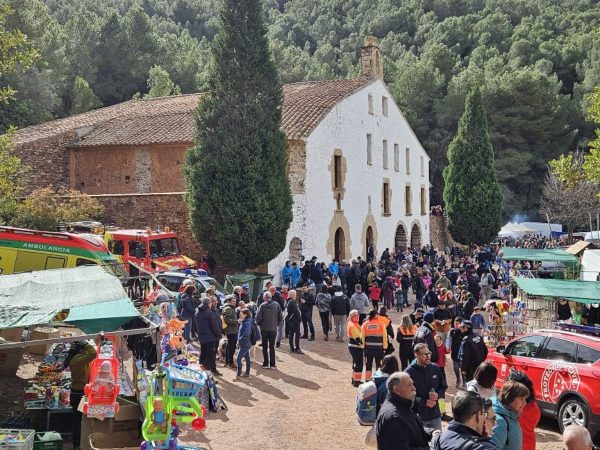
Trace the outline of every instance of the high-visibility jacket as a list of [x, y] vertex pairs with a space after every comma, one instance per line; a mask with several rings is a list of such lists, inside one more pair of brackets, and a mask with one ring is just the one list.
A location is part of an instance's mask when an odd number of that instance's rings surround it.
[[363, 323], [361, 331], [361, 338], [364, 344], [364, 349], [380, 349], [384, 350], [387, 349], [388, 343], [388, 334], [384, 322], [377, 317], [373, 320], [368, 320]]
[[347, 326], [348, 347], [364, 348], [363, 342], [361, 336], [361, 326], [358, 322], [356, 323], [349, 320]]

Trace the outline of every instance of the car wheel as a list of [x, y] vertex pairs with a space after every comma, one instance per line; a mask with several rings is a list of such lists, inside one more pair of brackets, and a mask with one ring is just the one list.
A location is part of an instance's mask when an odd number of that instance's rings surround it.
[[559, 427], [562, 434], [564, 428], [570, 425], [578, 425], [586, 427], [589, 421], [589, 415], [587, 406], [581, 400], [574, 398], [570, 398], [563, 403], [560, 408], [558, 417]]

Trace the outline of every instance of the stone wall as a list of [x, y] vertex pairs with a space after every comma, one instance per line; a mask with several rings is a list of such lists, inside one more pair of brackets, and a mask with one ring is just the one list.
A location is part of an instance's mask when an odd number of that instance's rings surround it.
[[55, 137], [16, 145], [14, 153], [19, 157], [24, 165], [28, 167], [27, 180], [23, 194], [26, 195], [39, 188], [47, 187], [51, 187], [55, 189], [69, 187], [69, 155], [68, 146], [77, 136], [76, 132], [69, 132]]
[[447, 218], [443, 216], [439, 217], [430, 215], [430, 234], [431, 244], [439, 251], [444, 251], [445, 248], [459, 245], [453, 239], [448, 230], [447, 225]]

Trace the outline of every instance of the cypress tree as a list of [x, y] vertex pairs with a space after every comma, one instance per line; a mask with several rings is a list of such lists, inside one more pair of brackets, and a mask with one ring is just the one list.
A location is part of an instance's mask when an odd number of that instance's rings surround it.
[[481, 93], [478, 87], [469, 91], [465, 101], [465, 110], [459, 122], [457, 133], [449, 145], [448, 152], [449, 165], [444, 169], [444, 189], [443, 196], [449, 220], [449, 230], [455, 240], [463, 244], [483, 244], [491, 242], [497, 235], [501, 227], [502, 195], [494, 167], [494, 154], [489, 135], [488, 126]]
[[275, 66], [270, 55], [260, 0], [221, 0], [219, 15], [219, 29], [212, 46], [212, 57], [207, 80], [208, 92], [200, 98], [196, 118], [196, 144], [188, 153], [185, 171], [188, 183], [187, 201], [189, 206], [192, 231], [202, 247], [228, 267], [239, 269], [255, 267], [272, 259], [285, 248], [287, 230], [292, 219], [292, 198], [286, 172], [286, 155], [285, 136], [281, 128], [281, 118], [283, 91]]

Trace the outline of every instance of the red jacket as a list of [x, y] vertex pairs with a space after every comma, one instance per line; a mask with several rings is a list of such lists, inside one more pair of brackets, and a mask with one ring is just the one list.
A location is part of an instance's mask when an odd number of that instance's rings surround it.
[[523, 441], [522, 448], [524, 450], [536, 450], [536, 439], [535, 428], [539, 422], [541, 417], [541, 412], [535, 400], [533, 400], [525, 406], [519, 418], [519, 424], [522, 430]]

